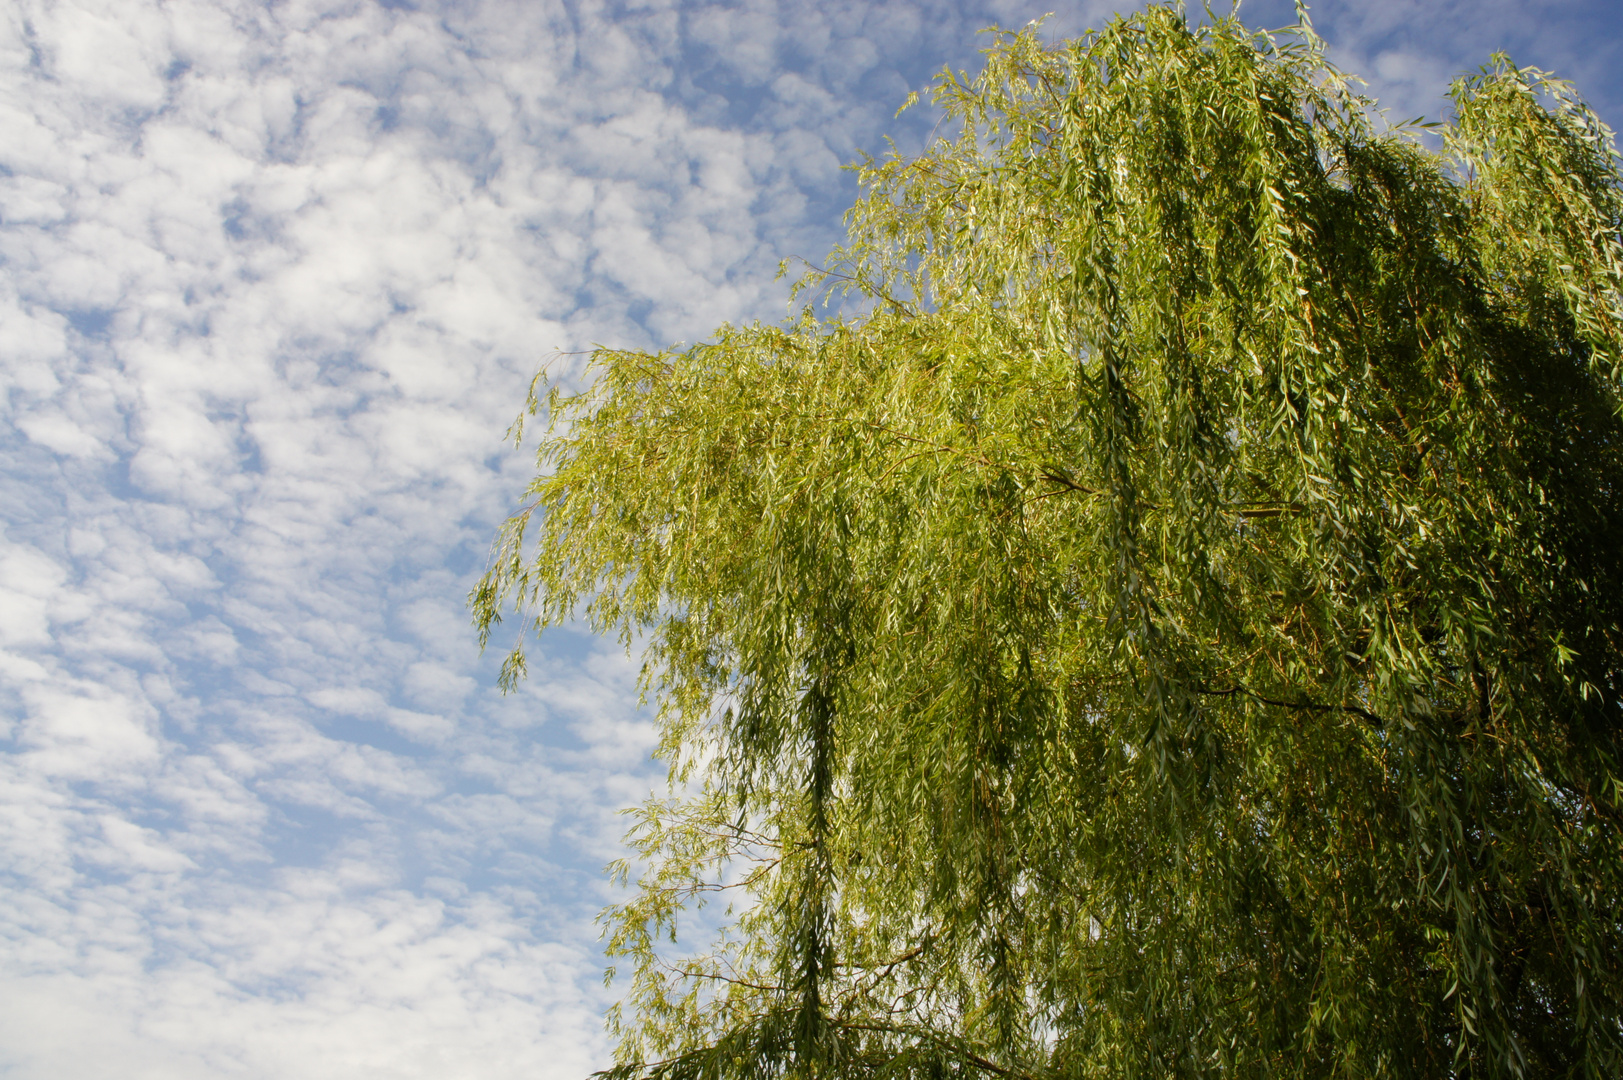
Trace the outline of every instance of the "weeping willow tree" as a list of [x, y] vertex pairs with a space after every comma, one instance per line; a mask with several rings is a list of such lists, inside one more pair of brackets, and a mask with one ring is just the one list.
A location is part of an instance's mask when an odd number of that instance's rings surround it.
[[[810, 284], [855, 290], [861, 313], [721, 329], [709, 343], [657, 353], [599, 350], [588, 389], [531, 395], [545, 426], [527, 506], [506, 524], [472, 606], [485, 636], [506, 612], [536, 631], [575, 617], [643, 646], [674, 793], [635, 810], [628, 900], [605, 913], [608, 947], [629, 987], [617, 1013], [618, 1080], [765, 1080], [776, 1077], [1623, 1076], [1623, 465], [1621, 188], [1610, 133], [1564, 83], [1501, 57], [1455, 86], [1439, 149], [1376, 121], [1305, 25], [1270, 36], [1156, 7], [1079, 39], [1049, 46], [1032, 31], [998, 36], [979, 77], [942, 75], [933, 97], [955, 126], [920, 157], [867, 162], [846, 245]], [[522, 639], [503, 674], [523, 677]]]

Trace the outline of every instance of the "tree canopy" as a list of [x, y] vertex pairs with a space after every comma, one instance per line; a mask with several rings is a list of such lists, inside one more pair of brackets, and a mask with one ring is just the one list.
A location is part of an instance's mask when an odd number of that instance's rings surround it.
[[812, 307], [782, 325], [723, 326], [708, 343], [653, 353], [599, 349], [585, 390], [537, 389], [538, 473], [471, 600], [482, 635], [513, 613], [526, 627], [503, 669], [509, 683], [524, 676], [524, 636], [576, 617], [643, 649], [673, 793], [635, 810], [627, 900], [604, 914], [608, 946], [629, 988], [616, 1014], [619, 1080], [765, 1080], [772, 1077], [1623, 1076], [1623, 247], [1623, 200], [1612, 136], [1567, 84], [1501, 56], [1452, 86], [1452, 117], [1425, 137], [1382, 121], [1306, 25], [1262, 35], [1227, 17], [1202, 27], [1159, 5], [1078, 39], [1047, 45], [1035, 28], [996, 35], [980, 75], [942, 74], [933, 98], [953, 126], [921, 156], [866, 161], [846, 244], [805, 284], [852, 291], [856, 314]]

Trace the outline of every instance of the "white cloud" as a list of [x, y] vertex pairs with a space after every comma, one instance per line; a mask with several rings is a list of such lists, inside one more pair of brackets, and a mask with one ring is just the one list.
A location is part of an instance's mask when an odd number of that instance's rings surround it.
[[585, 943], [539, 944], [514, 912], [493, 901], [459, 902], [386, 890], [354, 895], [370, 885], [363, 868], [358, 875], [291, 876], [250, 896], [218, 895], [180, 920], [158, 918], [140, 927], [97, 921], [98, 910], [127, 908], [134, 895], [104, 895], [81, 911], [28, 911], [54, 947], [34, 953], [29, 969], [0, 980], [11, 1007], [0, 1021], [0, 1034], [14, 1069], [40, 1076], [211, 1077], [221, 1075], [324, 1077], [377, 1076], [398, 1077], [582, 1075], [592, 1067], [601, 994], [583, 993], [596, 966]]
[[7, 544], [0, 552], [0, 642], [6, 645], [45, 644], [50, 641], [49, 602], [66, 575], [59, 565], [36, 550], [26, 546]]

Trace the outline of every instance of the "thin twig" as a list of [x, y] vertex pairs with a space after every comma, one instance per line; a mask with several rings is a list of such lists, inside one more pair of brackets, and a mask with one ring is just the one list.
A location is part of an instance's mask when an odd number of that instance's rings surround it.
[[1197, 689], [1201, 693], [1214, 696], [1232, 696], [1240, 693], [1270, 706], [1316, 712], [1344, 712], [1362, 717], [1384, 731], [1387, 725], [1385, 720], [1372, 712], [1357, 706], [1341, 704], [1325, 704], [1307, 701], [1291, 702], [1268, 698], [1236, 683], [1235, 686], [1226, 690], [1219, 690], [1202, 685]]

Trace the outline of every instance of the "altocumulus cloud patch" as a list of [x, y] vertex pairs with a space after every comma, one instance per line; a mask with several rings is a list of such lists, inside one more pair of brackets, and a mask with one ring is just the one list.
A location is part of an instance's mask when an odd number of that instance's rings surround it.
[[[550, 642], [523, 691], [503, 700], [474, 650], [462, 605], [492, 530], [523, 481], [527, 462], [499, 441], [536, 366], [552, 351], [696, 339], [722, 321], [781, 315], [778, 259], [824, 252], [852, 191], [838, 165], [893, 133], [905, 149], [928, 134], [929, 114], [890, 115], [941, 63], [972, 64], [974, 30], [1042, 14], [1036, 4], [158, 3], [15, 2], [0, 13], [0, 456], [0, 889], [0, 1064], [19, 1077], [579, 1076], [607, 1062], [594, 914], [608, 898], [596, 871], [618, 851], [615, 810], [659, 784], [648, 720], [635, 706], [633, 661], [574, 634]], [[1605, 111], [1616, 40], [1575, 36], [1585, 8], [1564, 4], [1536, 23], [1525, 5], [1471, 5], [1473, 30], [1442, 36], [1450, 7], [1324, 5], [1320, 26], [1378, 91], [1433, 112], [1443, 80], [1508, 40], [1575, 74]], [[1057, 14], [1049, 26], [1068, 33], [1108, 13], [1086, 4]], [[1289, 21], [1276, 4], [1247, 14], [1261, 24]]]

